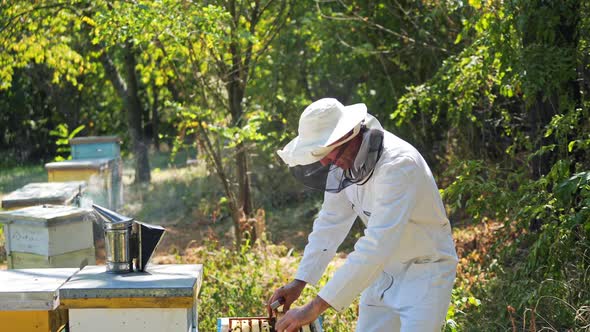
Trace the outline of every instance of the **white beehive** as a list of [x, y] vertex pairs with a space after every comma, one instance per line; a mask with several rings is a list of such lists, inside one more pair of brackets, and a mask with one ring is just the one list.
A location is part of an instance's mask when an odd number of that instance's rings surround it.
[[9, 268], [56, 267], [78, 267], [84, 262], [91, 264], [95, 263], [95, 256], [90, 211], [71, 206], [51, 205], [39, 205], [0, 213], [0, 223], [4, 223], [4, 229]]
[[202, 265], [186, 264], [167, 264], [165, 265], [149, 265], [145, 272], [134, 272], [123, 274], [106, 273], [106, 266], [87, 266], [67, 281], [59, 290], [61, 306], [69, 310], [69, 332], [159, 332], [164, 331], [197, 332], [198, 317], [197, 308], [197, 299], [201, 284], [203, 271]]

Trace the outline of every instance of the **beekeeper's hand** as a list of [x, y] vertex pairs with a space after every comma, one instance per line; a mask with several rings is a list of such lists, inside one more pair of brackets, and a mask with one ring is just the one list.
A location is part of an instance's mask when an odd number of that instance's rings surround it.
[[301, 308], [295, 308], [287, 311], [283, 317], [276, 323], [275, 328], [276, 332], [297, 332], [301, 326], [311, 323], [317, 319], [319, 315], [331, 306], [320, 297], [316, 295], [316, 298]]
[[304, 281], [296, 279], [286, 285], [277, 289], [271, 297], [267, 305], [269, 316], [272, 316], [272, 309], [269, 305], [283, 297], [283, 311], [288, 311], [292, 303], [298, 299], [306, 284]]

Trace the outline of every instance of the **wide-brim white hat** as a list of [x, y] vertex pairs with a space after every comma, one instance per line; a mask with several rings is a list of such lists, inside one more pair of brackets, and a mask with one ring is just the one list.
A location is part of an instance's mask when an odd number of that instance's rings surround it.
[[[344, 143], [354, 137], [360, 130], [360, 126], [367, 114], [367, 109], [366, 105], [362, 103], [346, 106], [342, 105], [339, 101], [333, 98], [325, 98], [314, 102], [307, 107], [302, 114], [299, 121], [298, 136], [293, 139], [281, 150], [277, 151], [282, 160], [291, 167], [298, 165], [307, 165], [318, 161], [323, 158], [336, 147]], [[353, 135], [342, 141], [337, 144], [333, 144], [351, 131], [353, 131]]]

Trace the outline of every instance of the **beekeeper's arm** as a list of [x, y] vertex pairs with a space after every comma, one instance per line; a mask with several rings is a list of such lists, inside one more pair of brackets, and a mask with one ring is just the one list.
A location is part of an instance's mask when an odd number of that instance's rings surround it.
[[336, 254], [338, 248], [343, 241], [350, 230], [357, 215], [354, 211], [350, 202], [346, 197], [343, 190], [339, 193], [324, 193], [324, 201], [320, 211], [313, 225], [313, 229], [308, 238], [308, 243], [305, 248], [303, 256], [296, 274], [295, 279], [303, 281], [307, 283], [317, 284], [324, 272], [327, 266]]
[[[412, 180], [416, 173], [417, 165], [411, 157], [400, 157], [394, 161], [379, 168], [374, 175], [374, 194], [375, 200], [364, 236], [359, 239], [355, 245], [354, 250], [347, 258], [345, 262], [317, 295], [338, 311], [345, 309], [352, 303], [355, 297], [376, 280], [382, 271], [385, 264], [397, 248], [404, 228], [407, 224], [416, 199], [416, 187]], [[310, 252], [314, 252], [317, 261], [323, 263], [326, 258], [317, 253], [317, 248], [322, 248], [318, 242]], [[307, 270], [313, 271], [304, 276], [309, 278], [308, 280], [315, 281], [318, 272], [311, 269], [311, 259]], [[337, 232], [335, 241], [339, 239], [340, 232]]]
[[320, 211], [313, 225], [313, 229], [308, 238], [308, 243], [305, 248], [304, 253], [294, 280], [288, 284], [276, 290], [271, 297], [267, 306], [270, 315], [273, 313], [269, 305], [280, 298], [284, 298], [284, 309], [288, 310], [290, 306], [300, 295], [303, 289], [307, 283], [317, 284], [329, 263], [335, 255], [337, 249], [348, 233], [357, 215], [352, 208], [351, 204], [342, 190], [340, 193], [325, 193], [324, 200]]

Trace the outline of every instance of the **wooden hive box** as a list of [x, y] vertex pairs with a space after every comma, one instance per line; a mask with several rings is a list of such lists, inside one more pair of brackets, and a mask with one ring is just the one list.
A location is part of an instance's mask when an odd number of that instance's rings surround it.
[[8, 262], [8, 267], [12, 269], [39, 267], [78, 267], [84, 264], [95, 264], [95, 256], [91, 211], [71, 206], [51, 205], [39, 205], [0, 213], [0, 223], [4, 224]]
[[104, 158], [112, 160], [112, 165], [110, 174], [111, 176], [110, 197], [111, 197], [110, 208], [114, 210], [120, 208], [123, 204], [122, 160], [120, 154], [120, 139], [115, 136], [91, 136], [87, 137], [72, 138], [69, 142], [71, 146], [71, 154], [73, 160], [80, 160], [99, 159]]
[[81, 137], [70, 139], [71, 151], [72, 159], [77, 160], [106, 158], [109, 159], [115, 159], [120, 157], [120, 139], [115, 136], [91, 136], [87, 137]]
[[202, 279], [202, 265], [186, 264], [168, 264], [166, 265], [149, 265], [145, 272], [135, 272], [123, 274], [106, 273], [106, 266], [87, 266], [65, 283], [60, 289], [61, 306], [69, 311], [69, 332], [149, 332], [172, 331], [193, 332], [198, 330], [197, 299]]
[[0, 271], [0, 326], [2, 331], [37, 332], [52, 332], [63, 331], [68, 321], [68, 311], [60, 307], [59, 289], [66, 281], [80, 269], [74, 268], [67, 269], [29, 269]]
[[69, 181], [67, 182], [54, 182], [30, 183], [9, 194], [2, 197], [1, 206], [4, 210], [11, 210], [38, 205], [48, 204], [61, 205], [69, 205], [76, 204], [76, 200], [78, 200], [86, 189], [86, 181]]
[[87, 186], [86, 197], [90, 198], [94, 203], [105, 206], [114, 210], [116, 203], [113, 195], [112, 186], [112, 172], [115, 166], [114, 159], [102, 158], [100, 159], [72, 160], [57, 162], [53, 162], [45, 164], [48, 174], [48, 182], [78, 181], [87, 181]]

